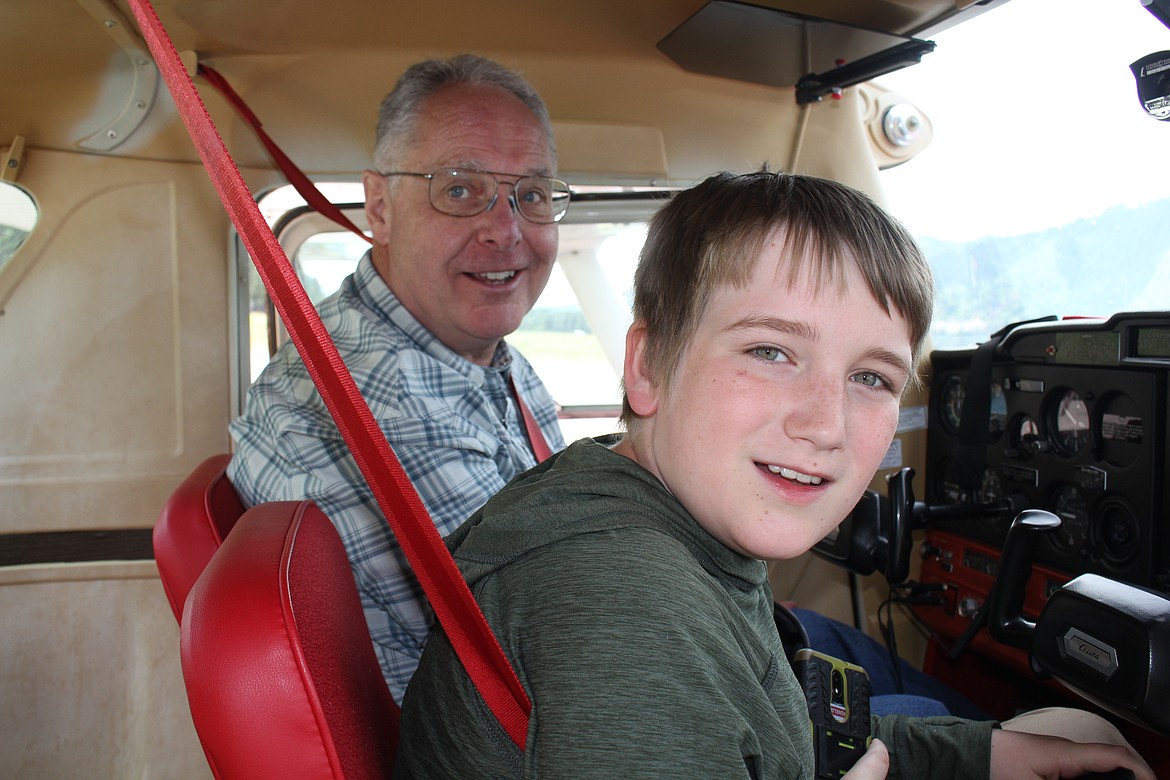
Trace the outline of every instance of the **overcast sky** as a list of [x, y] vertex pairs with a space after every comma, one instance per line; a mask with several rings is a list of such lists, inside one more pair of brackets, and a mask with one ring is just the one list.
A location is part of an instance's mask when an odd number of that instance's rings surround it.
[[1170, 123], [1153, 120], [1140, 107], [1130, 63], [1153, 52], [1170, 49], [1170, 30], [1142, 7], [1139, 0], [1013, 0], [932, 38], [939, 46], [920, 63], [878, 80], [922, 109], [934, 125], [934, 142], [914, 159], [882, 175], [890, 208], [916, 235], [958, 240], [984, 235], [1016, 235], [1099, 214], [1113, 204], [1133, 205], [1170, 197]]

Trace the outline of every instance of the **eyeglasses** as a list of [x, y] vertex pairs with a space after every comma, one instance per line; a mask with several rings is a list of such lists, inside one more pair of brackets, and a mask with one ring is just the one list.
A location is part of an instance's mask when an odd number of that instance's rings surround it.
[[[544, 224], [558, 222], [566, 213], [571, 196], [569, 185], [563, 180], [539, 176], [520, 176], [461, 168], [442, 168], [430, 174], [407, 172], [379, 172], [383, 176], [412, 176], [429, 180], [429, 199], [432, 206], [441, 213], [459, 217], [471, 217], [490, 209], [496, 202], [501, 183], [511, 185], [512, 193], [507, 199], [522, 217], [533, 223]], [[514, 177], [515, 181], [501, 181], [497, 177]]]

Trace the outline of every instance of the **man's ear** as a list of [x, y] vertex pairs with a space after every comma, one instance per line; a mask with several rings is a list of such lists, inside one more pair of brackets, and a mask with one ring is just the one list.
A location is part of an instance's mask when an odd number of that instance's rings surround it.
[[364, 208], [368, 223], [375, 245], [385, 246], [389, 243], [390, 225], [388, 204], [389, 192], [389, 184], [387, 178], [372, 170], [367, 169], [362, 172], [362, 180], [365, 196], [365, 203]]
[[656, 412], [659, 401], [659, 388], [646, 369], [646, 345], [647, 335], [644, 323], [640, 320], [634, 322], [627, 332], [624, 365], [624, 387], [627, 401], [632, 411], [641, 417], [650, 417]]

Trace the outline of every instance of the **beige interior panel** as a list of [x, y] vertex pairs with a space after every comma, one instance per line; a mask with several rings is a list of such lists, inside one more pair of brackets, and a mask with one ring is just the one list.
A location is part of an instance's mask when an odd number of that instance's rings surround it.
[[151, 526], [165, 496], [201, 457], [228, 448], [228, 257], [229, 223], [201, 166], [125, 160], [29, 149], [21, 182], [36, 199], [41, 215], [38, 225], [4, 273], [7, 295], [0, 324], [0, 431], [0, 488], [5, 496], [0, 532]]
[[136, 778], [197, 780], [211, 776], [191, 721], [180, 671], [178, 629], [151, 561], [142, 562], [0, 568], [0, 723], [0, 752], [3, 776], [28, 780], [60, 780], [64, 778]]

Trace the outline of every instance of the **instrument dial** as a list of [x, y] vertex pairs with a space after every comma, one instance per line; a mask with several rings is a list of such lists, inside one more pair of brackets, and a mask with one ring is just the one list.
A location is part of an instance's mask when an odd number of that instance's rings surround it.
[[1007, 403], [1004, 391], [1000, 385], [992, 384], [990, 388], [991, 392], [989, 416], [989, 440], [995, 442], [1002, 436], [1007, 426]]
[[[940, 408], [943, 425], [950, 434], [957, 434], [960, 428], [965, 397], [965, 390], [962, 379], [958, 376], [952, 374], [943, 384]], [[988, 427], [989, 441], [997, 441], [1006, 429], [1007, 417], [1007, 404], [1004, 391], [997, 383], [990, 386], [990, 405], [988, 417]]]
[[[998, 472], [991, 468], [984, 468], [979, 494], [979, 501], [985, 505], [994, 505], [999, 503], [1004, 497], [1002, 482]], [[994, 514], [989, 514], [979, 518], [979, 522], [987, 527], [998, 528], [1002, 523], [1002, 518]]]
[[1048, 437], [1055, 451], [1069, 458], [1081, 451], [1089, 441], [1090, 429], [1090, 417], [1088, 407], [1075, 390], [1065, 389], [1056, 397], [1048, 407], [1047, 424]]
[[1004, 496], [1001, 479], [996, 471], [990, 468], [985, 468], [983, 475], [980, 493], [980, 501], [985, 504], [995, 504], [1002, 500]]
[[960, 425], [965, 391], [961, 379], [955, 375], [951, 375], [946, 381], [942, 390], [942, 398], [940, 406], [940, 410], [944, 427], [951, 434], [957, 433]]
[[1022, 459], [1028, 459], [1041, 452], [1044, 447], [1039, 427], [1035, 420], [1027, 415], [1021, 415], [1014, 421], [1011, 438], [1011, 442], [1015, 455]]
[[1066, 551], [1080, 550], [1086, 547], [1088, 543], [1091, 523], [1089, 513], [1088, 504], [1078, 489], [1072, 485], [1063, 485], [1052, 498], [1052, 510], [1062, 521], [1061, 527], [1053, 533], [1050, 538], [1055, 546]]

